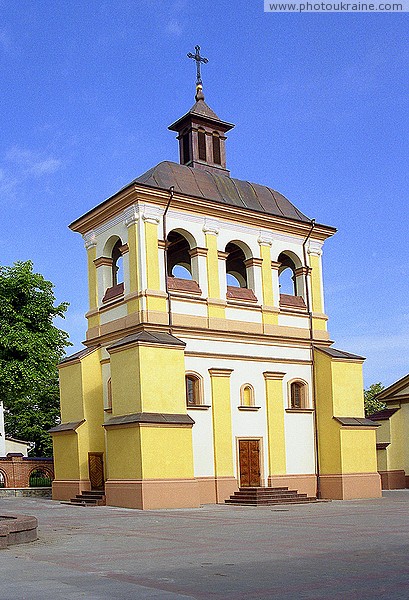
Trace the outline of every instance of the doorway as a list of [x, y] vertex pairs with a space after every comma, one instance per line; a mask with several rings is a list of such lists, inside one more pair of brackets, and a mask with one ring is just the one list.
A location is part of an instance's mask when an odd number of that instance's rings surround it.
[[91, 490], [104, 490], [104, 472], [103, 457], [103, 453], [88, 453], [89, 472], [89, 476], [90, 480]]
[[240, 487], [261, 487], [260, 468], [260, 440], [256, 439], [241, 439], [239, 442], [239, 459], [240, 481]]

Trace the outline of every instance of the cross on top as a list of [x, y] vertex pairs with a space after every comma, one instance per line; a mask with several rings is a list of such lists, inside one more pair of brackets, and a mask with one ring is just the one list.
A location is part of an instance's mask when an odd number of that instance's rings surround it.
[[189, 52], [186, 57], [196, 60], [197, 75], [196, 82], [196, 86], [200, 86], [202, 85], [201, 74], [201, 63], [205, 64], [208, 63], [208, 59], [204, 57], [200, 56], [200, 46], [196, 44], [195, 49], [195, 54], [193, 54]]

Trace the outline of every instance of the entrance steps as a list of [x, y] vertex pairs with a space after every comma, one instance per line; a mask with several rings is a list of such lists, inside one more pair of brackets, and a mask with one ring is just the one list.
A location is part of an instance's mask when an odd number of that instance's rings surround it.
[[66, 504], [74, 505], [79, 506], [106, 506], [106, 499], [105, 495], [103, 491], [98, 491], [92, 490], [90, 491], [84, 491], [80, 494], [77, 494], [75, 498], [71, 498], [70, 501], [65, 503]]
[[247, 506], [267, 506], [281, 504], [305, 504], [319, 501], [314, 497], [308, 497], [307, 494], [300, 494], [295, 490], [291, 490], [287, 487], [242, 487], [226, 500], [225, 504]]

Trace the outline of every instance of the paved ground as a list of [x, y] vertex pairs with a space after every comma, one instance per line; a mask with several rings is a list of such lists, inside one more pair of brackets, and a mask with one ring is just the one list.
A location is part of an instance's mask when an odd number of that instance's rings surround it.
[[95, 600], [132, 599], [167, 600], [208, 599], [220, 600], [309, 599], [409, 599], [409, 490], [386, 492], [383, 499], [260, 508], [209, 506], [200, 509], [145, 512], [107, 507], [86, 508], [73, 507], [42, 499], [0, 499], [0, 514], [16, 512], [36, 516], [39, 520], [39, 541], [0, 550], [0, 600], [45, 600], [78, 599]]

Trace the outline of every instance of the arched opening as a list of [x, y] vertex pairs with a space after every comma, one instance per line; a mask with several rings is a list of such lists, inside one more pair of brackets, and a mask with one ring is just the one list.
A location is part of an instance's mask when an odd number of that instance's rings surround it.
[[289, 308], [302, 309], [306, 308], [305, 300], [303, 296], [304, 282], [304, 277], [301, 263], [295, 254], [288, 252], [282, 252], [278, 257], [279, 268], [278, 273], [279, 278], [280, 300], [280, 306]]
[[207, 160], [206, 141], [206, 135], [204, 130], [200, 129], [198, 131], [198, 154], [199, 160], [205, 161]]
[[220, 138], [218, 134], [217, 133], [213, 133], [212, 139], [213, 159], [213, 163], [219, 165], [221, 165], [221, 149]]
[[307, 386], [304, 382], [300, 381], [295, 381], [290, 384], [290, 409], [301, 409], [306, 407], [307, 403]]
[[33, 470], [30, 474], [29, 479], [29, 487], [50, 487], [52, 483], [52, 480], [48, 472], [43, 468], [38, 468]]
[[186, 238], [178, 232], [172, 230], [167, 237], [167, 272], [169, 277], [176, 277], [180, 279], [192, 279], [192, 270], [190, 253], [190, 246]]
[[278, 258], [278, 262], [280, 263], [279, 272], [279, 280], [280, 294], [292, 295], [295, 296], [297, 295], [296, 284], [296, 277], [295, 272], [296, 268], [293, 260], [285, 253], [281, 253]]
[[0, 471], [0, 488], [5, 488], [6, 486], [6, 477], [4, 472], [2, 471]]
[[234, 243], [230, 242], [226, 246], [225, 250], [228, 255], [226, 259], [226, 274], [227, 286], [232, 287], [248, 288], [247, 279], [247, 272], [245, 262], [246, 258], [242, 249]]
[[192, 373], [188, 373], [185, 378], [186, 390], [186, 402], [187, 406], [197, 406], [203, 404], [202, 393], [202, 389], [201, 378], [197, 375]]
[[[197, 266], [195, 262], [193, 265], [191, 256], [192, 252], [191, 247], [195, 247], [196, 241], [192, 238], [190, 242], [180, 231], [172, 230], [167, 237], [166, 259], [167, 269], [167, 281], [168, 289], [171, 290], [196, 294], [202, 294], [196, 279], [197, 275]], [[186, 232], [186, 236], [191, 235]]]
[[120, 239], [118, 239], [113, 248], [112, 253], [112, 285], [113, 287], [123, 283], [124, 279], [123, 270], [123, 260], [121, 248], [122, 247], [122, 243]]
[[245, 384], [241, 386], [240, 395], [240, 405], [244, 407], [249, 407], [254, 406], [255, 403], [254, 398], [254, 388], [249, 384]]
[[[257, 299], [249, 285], [247, 266], [246, 267], [247, 261], [252, 255], [247, 247], [248, 254], [247, 258], [243, 249], [236, 242], [229, 242], [226, 246], [225, 250], [226, 256], [226, 273], [227, 295], [227, 299], [257, 301]], [[246, 250], [246, 246], [243, 243], [243, 245]]]
[[106, 290], [102, 302], [106, 302], [121, 296], [124, 292], [124, 280], [123, 257], [124, 246], [120, 238], [113, 236], [106, 242], [104, 250], [104, 256], [98, 260], [103, 261], [100, 266], [104, 269], [104, 283], [106, 286]]

